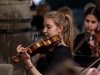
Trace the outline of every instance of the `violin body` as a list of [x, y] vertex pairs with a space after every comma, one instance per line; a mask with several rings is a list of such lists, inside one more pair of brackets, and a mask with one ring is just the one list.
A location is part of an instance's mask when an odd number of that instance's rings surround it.
[[95, 30], [95, 41], [96, 51], [98, 52], [100, 49], [100, 30]]
[[23, 50], [19, 53], [17, 53], [17, 55], [12, 57], [12, 60], [17, 63], [19, 60], [20, 54], [21, 54], [25, 51], [31, 56], [33, 56], [37, 54], [37, 53], [41, 53], [42, 52], [43, 53], [49, 50], [50, 50], [55, 47], [60, 43], [61, 39], [59, 35], [55, 35], [57, 36], [54, 36], [50, 38], [45, 40], [41, 39], [41, 40], [25, 48], [25, 50]]

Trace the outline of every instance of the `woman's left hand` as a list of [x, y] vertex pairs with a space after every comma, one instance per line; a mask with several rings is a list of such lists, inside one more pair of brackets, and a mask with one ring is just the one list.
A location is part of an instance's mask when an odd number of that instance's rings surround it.
[[90, 40], [89, 42], [91, 51], [94, 52], [95, 52], [95, 48], [96, 49], [94, 44], [94, 40]]
[[94, 40], [90, 40], [89, 42], [91, 53], [92, 51], [92, 56], [94, 56], [98, 57], [99, 55], [97, 51], [96, 52], [95, 41]]

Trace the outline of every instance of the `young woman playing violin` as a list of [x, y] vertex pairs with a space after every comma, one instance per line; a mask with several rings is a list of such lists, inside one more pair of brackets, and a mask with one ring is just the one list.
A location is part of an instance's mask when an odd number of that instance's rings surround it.
[[[64, 60], [68, 59], [72, 59], [72, 55], [71, 53], [73, 49], [73, 31], [72, 31], [73, 29], [72, 20], [70, 16], [66, 15], [64, 15], [56, 11], [52, 11], [52, 12], [47, 13], [44, 18], [44, 27], [43, 32], [45, 36], [47, 39], [53, 37], [51, 36], [59, 35], [61, 38], [61, 43], [60, 43], [54, 48], [52, 49], [54, 50], [45, 53], [44, 56], [45, 54], [44, 58], [41, 58], [44, 60], [39, 61], [37, 65], [38, 69], [36, 67], [35, 69], [34, 63], [33, 65], [30, 59], [31, 58], [29, 54], [25, 51], [21, 54], [20, 54], [24, 61], [27, 67], [31, 74], [32, 75], [38, 75], [47, 74], [51, 72], [56, 65]], [[20, 52], [24, 50], [25, 48], [21, 46], [23, 45], [18, 45], [17, 50], [17, 52]]]
[[[81, 40], [85, 37], [87, 33], [91, 33], [93, 31], [97, 30], [98, 26], [100, 22], [100, 10], [99, 9], [95, 7], [92, 7], [86, 10], [88, 11], [85, 12], [84, 19], [84, 24], [86, 32], [78, 35], [77, 36], [74, 42], [74, 49], [76, 47]], [[98, 51], [96, 51], [96, 48], [94, 43], [96, 42], [94, 42], [95, 40], [89, 38], [86, 40], [85, 41], [76, 51], [74, 51], [76, 55], [85, 55], [98, 57], [99, 55]]]

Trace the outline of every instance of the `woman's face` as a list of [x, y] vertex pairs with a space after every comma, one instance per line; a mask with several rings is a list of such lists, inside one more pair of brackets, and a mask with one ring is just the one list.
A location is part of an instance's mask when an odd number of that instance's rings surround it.
[[94, 30], [98, 27], [99, 23], [97, 19], [94, 15], [90, 14], [89, 14], [85, 17], [84, 22], [85, 28], [88, 33], [89, 33]]
[[49, 38], [56, 35], [59, 35], [60, 31], [61, 33], [61, 28], [59, 27], [57, 27], [52, 18], [47, 18], [45, 19], [44, 20], [44, 27], [43, 32], [47, 39], [48, 38]]

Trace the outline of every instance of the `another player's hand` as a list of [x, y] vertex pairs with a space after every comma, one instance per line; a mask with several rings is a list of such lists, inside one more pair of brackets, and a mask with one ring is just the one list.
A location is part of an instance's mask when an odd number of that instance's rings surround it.
[[95, 68], [91, 68], [87, 71], [86, 75], [100, 75], [100, 71], [99, 71]]

